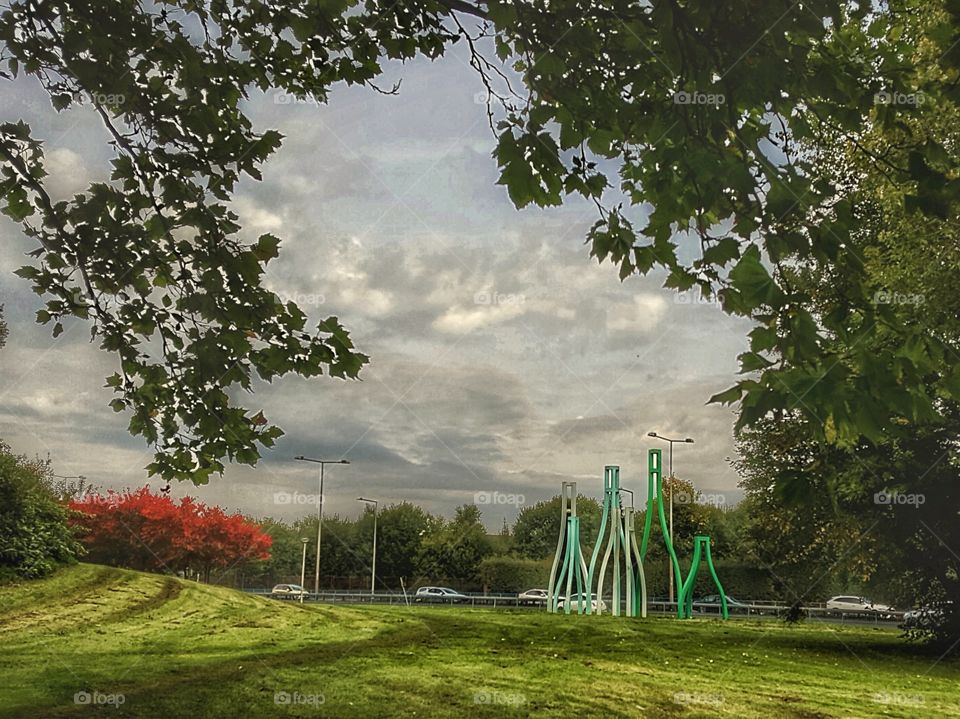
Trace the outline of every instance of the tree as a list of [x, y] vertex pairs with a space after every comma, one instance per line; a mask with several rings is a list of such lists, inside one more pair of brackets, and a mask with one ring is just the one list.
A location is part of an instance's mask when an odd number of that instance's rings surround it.
[[225, 570], [241, 566], [249, 561], [268, 559], [272, 539], [256, 524], [239, 514], [227, 515], [220, 507], [210, 507], [187, 496], [176, 503], [167, 494], [153, 494], [147, 486], [132, 492], [109, 492], [105, 495], [88, 495], [69, 503], [77, 515], [74, 521], [90, 561], [148, 571], [183, 573], [186, 577], [198, 572], [208, 582], [213, 569]]
[[[513, 530], [514, 548], [519, 556], [531, 559], [539, 559], [552, 558], [555, 553], [561, 525], [561, 497], [558, 495], [550, 499], [523, 508], [519, 513]], [[601, 516], [601, 507], [598, 501], [580, 494], [577, 498], [577, 509], [580, 520], [580, 532], [581, 546], [586, 554], [596, 540]]]
[[417, 569], [420, 576], [448, 579], [463, 582], [478, 581], [481, 561], [492, 553], [493, 549], [480, 518], [482, 512], [474, 505], [463, 505], [457, 508], [454, 519], [448, 523], [442, 523], [433, 530], [424, 536], [417, 559]]
[[[430, 515], [421, 508], [409, 502], [403, 502], [383, 508], [379, 513], [377, 523], [377, 574], [386, 581], [395, 580], [401, 577], [410, 578], [416, 574], [416, 560], [423, 538], [430, 526]], [[359, 522], [359, 537], [361, 548], [368, 548], [361, 556], [367, 557], [372, 544], [373, 522], [372, 510], [364, 512]]]
[[69, 514], [50, 492], [46, 483], [50, 470], [45, 462], [29, 460], [22, 456], [14, 455], [6, 444], [0, 441], [0, 579], [42, 577], [52, 572], [61, 564], [73, 562], [82, 551], [68, 525]]
[[300, 532], [295, 528], [281, 521], [270, 518], [264, 518], [258, 522], [262, 531], [271, 538], [270, 555], [267, 559], [250, 562], [241, 574], [245, 584], [263, 587], [268, 587], [292, 577], [300, 578], [302, 545]]
[[853, 591], [872, 575], [879, 549], [879, 533], [863, 534], [867, 526], [856, 514], [857, 497], [839, 486], [845, 463], [842, 451], [837, 449], [821, 454], [819, 446], [808, 439], [808, 433], [797, 425], [804, 419], [796, 417], [764, 422], [739, 434], [737, 441], [739, 458], [735, 463], [746, 495], [744, 505], [749, 517], [745, 540], [745, 553], [756, 564], [770, 572], [775, 590], [781, 600], [790, 603], [816, 601], [832, 594]]
[[[361, 547], [355, 521], [336, 515], [324, 515], [321, 536], [321, 588], [334, 577], [360, 577], [364, 574], [365, 557], [369, 556], [369, 550]], [[311, 539], [307, 544], [307, 575], [313, 576], [316, 563], [317, 518], [313, 516], [299, 520], [294, 524], [300, 536]]]
[[[256, 132], [241, 106], [250, 88], [281, 90], [323, 102], [338, 83], [373, 85], [386, 59], [435, 58], [456, 42], [465, 46], [487, 89], [501, 180], [517, 207], [557, 205], [573, 194], [597, 204], [599, 219], [588, 234], [592, 256], [618, 265], [621, 278], [664, 268], [667, 287], [719, 295], [725, 311], [754, 319], [750, 350], [739, 357], [746, 378], [713, 400], [739, 403], [744, 427], [803, 396], [802, 415], [830, 420], [803, 424], [819, 442], [850, 444], [862, 435], [877, 440], [885, 421], [928, 416], [934, 400], [926, 389], [957, 399], [960, 389], [944, 342], [872, 302], [862, 257], [846, 251], [860, 218], [861, 189], [822, 172], [811, 149], [839, 140], [901, 188], [894, 199], [920, 220], [956, 217], [958, 159], [942, 124], [904, 133], [908, 113], [930, 116], [954, 105], [960, 93], [960, 9], [942, 0], [900, 0], [879, 4], [814, 0], [788, 7], [745, 0], [673, 3], [465, 0], [330, 5], [302, 0], [101, 5], [15, 0], [0, 18], [0, 56], [7, 77], [27, 74], [43, 85], [56, 112], [83, 103], [100, 116], [113, 154], [111, 179], [55, 205], [45, 190], [42, 143], [23, 122], [0, 125], [3, 210], [37, 243], [33, 263], [18, 271], [47, 302], [36, 318], [59, 334], [68, 315], [88, 321], [103, 350], [117, 355], [121, 371], [109, 378], [114, 410], [130, 412], [130, 430], [156, 448], [151, 473], [203, 483], [228, 460], [251, 463], [281, 434], [266, 417], [233, 403], [230, 390], [289, 373], [355, 377], [366, 360], [335, 317], [308, 332], [304, 312], [262, 288], [261, 279], [280, 242], [269, 234], [248, 246], [237, 240], [237, 218], [226, 206], [241, 175], [260, 179], [260, 166], [281, 143], [279, 132]], [[843, 311], [817, 315], [810, 290], [789, 283], [789, 267], [813, 262], [849, 279]], [[853, 317], [868, 338], [887, 333], [919, 351], [904, 355], [877, 345], [870, 354], [836, 346], [830, 339], [848, 332]], [[878, 153], [860, 142], [871, 131], [897, 140]], [[690, 262], [679, 244], [700, 245]], [[923, 104], [882, 100], [923, 97]], [[847, 374], [830, 372], [839, 362], [852, 370]]]

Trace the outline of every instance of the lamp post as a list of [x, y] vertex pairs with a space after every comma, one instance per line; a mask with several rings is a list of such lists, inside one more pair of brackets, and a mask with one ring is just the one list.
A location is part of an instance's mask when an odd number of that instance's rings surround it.
[[358, 497], [357, 500], [365, 503], [373, 505], [374, 517], [373, 545], [372, 550], [371, 588], [371, 599], [375, 592], [376, 553], [377, 545], [377, 525], [378, 501], [373, 499]]
[[349, 464], [350, 462], [346, 460], [326, 460], [297, 456], [295, 460], [315, 463], [320, 464], [319, 491], [319, 500], [317, 504], [317, 522], [318, 520], [316, 551], [315, 578], [315, 594], [319, 594], [320, 568], [320, 556], [322, 524], [324, 471], [325, 465], [330, 464]]
[[301, 583], [300, 602], [302, 605], [304, 598], [304, 590], [303, 588], [305, 580], [305, 569], [307, 545], [309, 541], [309, 537], [301, 537], [302, 547], [302, 555], [301, 578]]
[[[671, 545], [673, 545], [674, 539], [673, 516], [673, 496], [674, 486], [673, 463], [673, 445], [676, 443], [694, 443], [693, 438], [677, 439], [673, 439], [660, 435], [656, 432], [650, 431], [648, 436], [662, 440], [669, 443], [669, 456], [668, 467], [670, 479], [669, 496], [669, 532]], [[674, 577], [673, 572], [668, 572], [669, 576], [669, 600], [672, 604], [674, 600]]]

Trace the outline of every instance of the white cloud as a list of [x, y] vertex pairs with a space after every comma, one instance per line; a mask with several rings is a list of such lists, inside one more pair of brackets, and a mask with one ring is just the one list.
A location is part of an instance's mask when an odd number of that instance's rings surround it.
[[501, 323], [522, 315], [524, 311], [522, 301], [498, 304], [478, 305], [474, 307], [461, 307], [451, 308], [433, 322], [433, 328], [443, 333], [459, 334], [468, 333], [481, 328]]
[[46, 151], [44, 161], [48, 175], [45, 179], [45, 185], [53, 201], [65, 200], [82, 191], [89, 185], [90, 179], [83, 157], [78, 153], [68, 148], [60, 147]]
[[657, 326], [665, 314], [668, 304], [662, 295], [647, 293], [640, 293], [633, 296], [632, 302], [621, 302], [616, 304], [608, 310], [607, 325], [608, 330], [612, 332], [646, 332]]

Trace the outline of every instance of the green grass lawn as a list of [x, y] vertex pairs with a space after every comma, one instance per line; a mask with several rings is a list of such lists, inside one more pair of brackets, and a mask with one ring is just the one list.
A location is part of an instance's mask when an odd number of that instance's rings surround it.
[[[424, 607], [302, 607], [166, 577], [80, 564], [45, 580], [0, 588], [0, 716], [57, 717], [100, 715], [110, 717], [458, 717], [715, 717], [779, 719], [825, 717], [960, 717], [960, 663], [917, 653], [889, 629], [817, 625], [788, 628], [773, 622], [551, 616], [540, 612]], [[97, 706], [74, 702], [80, 691], [93, 698]]]

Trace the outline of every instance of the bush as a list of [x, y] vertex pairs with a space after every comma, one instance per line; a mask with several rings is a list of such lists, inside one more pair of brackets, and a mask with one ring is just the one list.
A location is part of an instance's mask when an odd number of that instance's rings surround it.
[[12, 454], [7, 446], [0, 442], [0, 579], [5, 580], [16, 578], [37, 578], [49, 574], [61, 564], [74, 561], [81, 549], [67, 523], [69, 512], [53, 496], [43, 480], [43, 466]]

